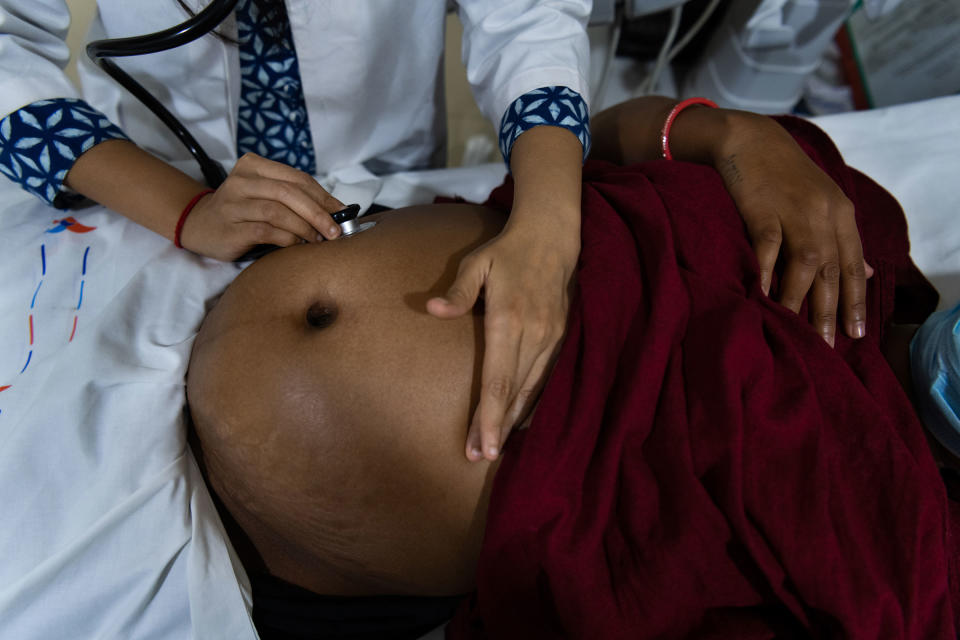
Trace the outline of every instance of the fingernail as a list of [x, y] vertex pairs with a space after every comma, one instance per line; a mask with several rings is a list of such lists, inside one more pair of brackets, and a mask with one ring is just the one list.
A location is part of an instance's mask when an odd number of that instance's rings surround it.
[[482, 458], [482, 453], [481, 449], [477, 446], [472, 446], [470, 449], [470, 455], [471, 459], [476, 460]]
[[338, 236], [340, 231], [340, 227], [337, 225], [332, 225], [328, 230], [329, 236], [331, 239], [336, 237]]
[[498, 448], [495, 446], [489, 446], [487, 449], [487, 454], [489, 459], [494, 459], [497, 457], [498, 453]]
[[864, 337], [866, 333], [865, 322], [863, 321], [858, 321], [854, 324], [853, 331], [853, 337], [858, 339]]
[[825, 334], [824, 332], [823, 337], [828, 344], [832, 347], [836, 346], [835, 345], [835, 340], [834, 336], [826, 333]]

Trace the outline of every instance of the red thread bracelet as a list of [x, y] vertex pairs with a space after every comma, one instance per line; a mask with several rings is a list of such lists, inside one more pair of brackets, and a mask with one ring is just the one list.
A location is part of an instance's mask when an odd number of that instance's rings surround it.
[[717, 109], [717, 104], [707, 98], [699, 97], [694, 97], [682, 101], [675, 105], [667, 117], [662, 128], [660, 136], [662, 156], [668, 160], [674, 160], [669, 147], [669, 135], [674, 122], [680, 113], [689, 107], [696, 105], [703, 105]]
[[174, 235], [174, 245], [178, 248], [182, 249], [181, 238], [182, 229], [186, 220], [186, 219], [197, 203], [205, 196], [216, 191], [213, 189], [209, 189], [209, 188], [202, 191], [192, 198], [190, 202], [186, 206], [181, 213], [176, 225]]

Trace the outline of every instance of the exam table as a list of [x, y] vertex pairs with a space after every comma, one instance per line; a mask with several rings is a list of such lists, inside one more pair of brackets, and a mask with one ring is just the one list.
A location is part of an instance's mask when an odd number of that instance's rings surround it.
[[[185, 439], [184, 377], [194, 334], [213, 299], [237, 274], [243, 265], [218, 262], [175, 249], [168, 241], [99, 206], [71, 212], [55, 211], [5, 180], [0, 188], [0, 529], [0, 638], [77, 638], [238, 639], [257, 638], [250, 616], [251, 599], [245, 574], [231, 548]], [[849, 164], [867, 173], [899, 199], [908, 219], [913, 259], [941, 293], [941, 307], [960, 298], [960, 95], [896, 107], [815, 119], [831, 135]], [[379, 178], [357, 168], [340, 171], [322, 182], [342, 201], [393, 206], [430, 202], [437, 194], [481, 201], [505, 174], [502, 163], [476, 167], [405, 173]], [[427, 637], [443, 637], [440, 628]]]

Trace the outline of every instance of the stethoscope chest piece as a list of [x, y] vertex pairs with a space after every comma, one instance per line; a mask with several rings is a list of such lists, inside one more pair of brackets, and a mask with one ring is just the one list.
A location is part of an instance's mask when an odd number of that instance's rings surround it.
[[342, 234], [338, 237], [348, 237], [369, 229], [376, 225], [376, 221], [361, 221], [358, 217], [360, 209], [360, 205], [356, 204], [351, 204], [345, 208], [330, 215], [340, 226]]
[[340, 226], [342, 233], [340, 237], [348, 237], [370, 229], [376, 225], [376, 221], [364, 221], [357, 219], [342, 222]]

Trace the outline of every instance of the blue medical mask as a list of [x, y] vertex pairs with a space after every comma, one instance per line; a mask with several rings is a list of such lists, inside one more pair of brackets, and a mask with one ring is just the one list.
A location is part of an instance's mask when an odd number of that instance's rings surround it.
[[930, 316], [917, 332], [910, 345], [910, 353], [912, 376], [917, 398], [919, 414], [925, 425], [944, 446], [954, 455], [960, 457], [960, 302], [950, 310], [938, 312]]

